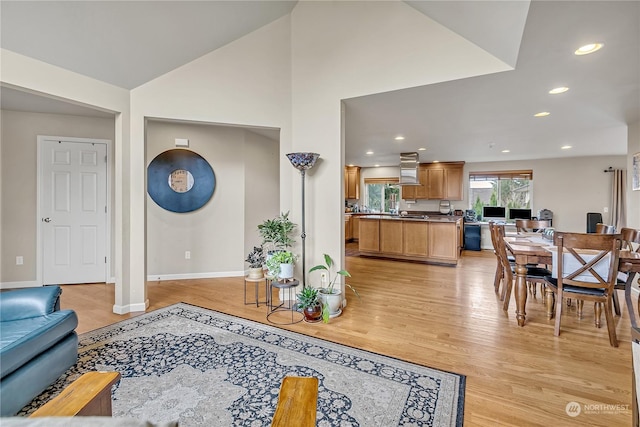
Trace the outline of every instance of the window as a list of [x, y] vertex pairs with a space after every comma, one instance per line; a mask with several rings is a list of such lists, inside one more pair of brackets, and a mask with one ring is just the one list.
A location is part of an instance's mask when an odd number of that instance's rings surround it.
[[398, 184], [398, 178], [364, 178], [365, 190], [365, 205], [363, 208], [370, 212], [398, 214], [400, 195], [400, 187]]
[[518, 209], [531, 208], [533, 175], [531, 170], [518, 170], [514, 171], [486, 172], [469, 172], [469, 208], [475, 211], [477, 215], [482, 215], [483, 206], [499, 206]]

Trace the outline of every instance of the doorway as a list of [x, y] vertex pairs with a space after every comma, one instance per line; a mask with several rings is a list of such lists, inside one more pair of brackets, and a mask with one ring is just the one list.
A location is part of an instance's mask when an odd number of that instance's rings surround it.
[[44, 285], [53, 284], [68, 284], [106, 282], [108, 269], [109, 235], [108, 177], [107, 156], [109, 141], [103, 140], [38, 136], [38, 255], [38, 282]]

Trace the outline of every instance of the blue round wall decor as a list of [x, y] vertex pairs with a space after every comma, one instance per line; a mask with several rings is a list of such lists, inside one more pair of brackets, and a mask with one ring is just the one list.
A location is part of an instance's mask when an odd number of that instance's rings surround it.
[[147, 173], [148, 193], [155, 203], [164, 209], [173, 212], [182, 213], [194, 211], [204, 206], [212, 197], [215, 187], [215, 176], [213, 170], [207, 161], [197, 153], [184, 149], [173, 149], [164, 152], [155, 157], [149, 165]]

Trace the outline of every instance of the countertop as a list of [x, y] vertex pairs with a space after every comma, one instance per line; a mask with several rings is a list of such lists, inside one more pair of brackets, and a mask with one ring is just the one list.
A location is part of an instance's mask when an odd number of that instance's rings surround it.
[[399, 220], [404, 221], [411, 221], [434, 222], [448, 222], [455, 223], [463, 218], [459, 216], [449, 216], [443, 215], [439, 216], [419, 217], [410, 215], [408, 216], [382, 215], [368, 214], [365, 219], [380, 220], [388, 220], [395, 221]]

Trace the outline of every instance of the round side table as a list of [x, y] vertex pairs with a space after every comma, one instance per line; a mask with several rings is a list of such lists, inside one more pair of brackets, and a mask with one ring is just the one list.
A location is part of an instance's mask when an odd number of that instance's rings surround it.
[[[302, 321], [304, 317], [303, 313], [297, 311], [295, 303], [296, 299], [296, 288], [299, 284], [298, 280], [279, 281], [276, 279], [268, 280], [269, 287], [268, 296], [268, 308], [267, 319], [270, 323], [278, 325], [285, 325], [294, 324]], [[273, 296], [272, 298], [273, 287], [284, 292], [288, 298], [288, 304], [284, 301], [277, 305], [273, 305]], [[290, 316], [283, 316], [277, 313], [290, 312]]]

